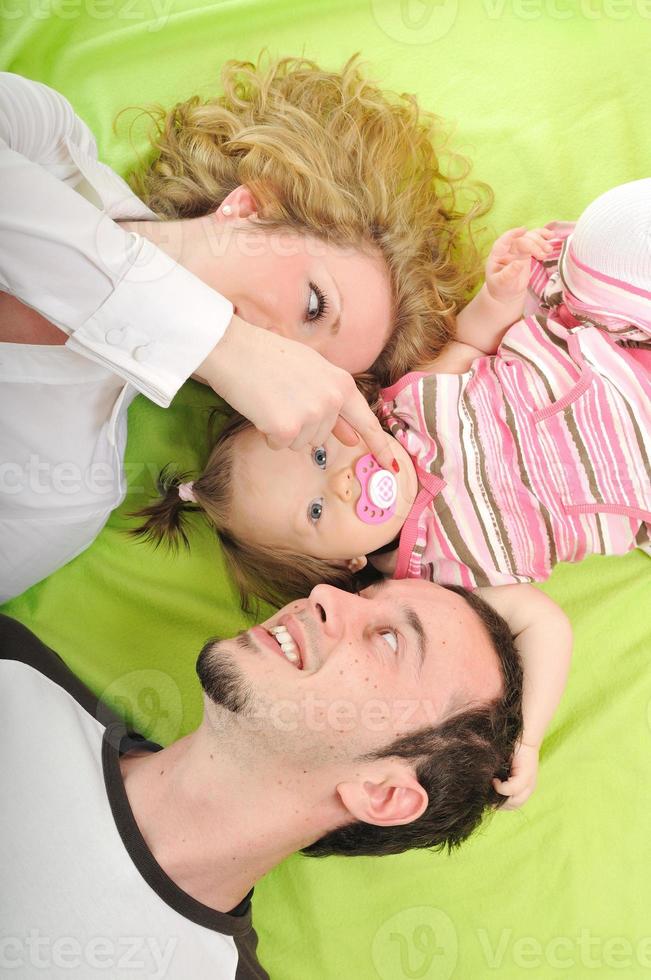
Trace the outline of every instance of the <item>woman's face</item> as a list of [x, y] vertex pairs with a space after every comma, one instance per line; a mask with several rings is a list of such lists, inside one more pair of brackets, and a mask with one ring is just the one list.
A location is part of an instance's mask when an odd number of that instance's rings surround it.
[[332, 363], [354, 374], [368, 369], [380, 354], [391, 334], [393, 315], [392, 291], [388, 268], [379, 252], [337, 247], [315, 238], [289, 231], [266, 229], [254, 217], [236, 218], [226, 223], [219, 213], [197, 220], [203, 227], [193, 240], [190, 260], [183, 263], [208, 284], [232, 302], [236, 315], [253, 324], [310, 346]]

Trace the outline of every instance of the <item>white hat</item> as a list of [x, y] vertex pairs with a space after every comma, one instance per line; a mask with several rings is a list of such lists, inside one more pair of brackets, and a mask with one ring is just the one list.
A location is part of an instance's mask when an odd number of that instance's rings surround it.
[[583, 212], [566, 242], [559, 265], [568, 307], [574, 312], [602, 315], [636, 325], [651, 332], [651, 179], [647, 178], [616, 187], [600, 196]]

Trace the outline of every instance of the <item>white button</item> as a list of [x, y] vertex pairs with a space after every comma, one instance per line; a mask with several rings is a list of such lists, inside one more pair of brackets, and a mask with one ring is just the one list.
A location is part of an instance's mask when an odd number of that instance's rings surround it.
[[147, 359], [148, 353], [149, 345], [143, 345], [136, 347], [133, 351], [133, 358], [138, 362], [142, 362]]
[[113, 327], [106, 332], [105, 337], [107, 343], [113, 345], [117, 345], [121, 343], [123, 338], [124, 329], [117, 327]]

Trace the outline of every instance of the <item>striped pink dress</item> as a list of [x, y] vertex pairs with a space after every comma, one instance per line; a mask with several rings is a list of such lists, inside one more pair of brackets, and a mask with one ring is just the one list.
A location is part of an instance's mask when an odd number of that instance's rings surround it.
[[411, 373], [383, 392], [385, 412], [392, 432], [401, 442], [416, 465], [421, 489], [401, 533], [395, 578], [421, 577], [468, 587], [545, 580], [557, 562], [577, 562], [591, 554], [620, 554], [651, 541], [651, 373], [639, 357], [649, 352], [622, 347], [613, 334], [587, 320], [580, 322], [564, 306], [556, 268], [564, 239], [572, 226], [564, 225], [551, 259], [532, 265], [530, 312], [508, 330], [496, 355], [479, 357], [463, 375]]

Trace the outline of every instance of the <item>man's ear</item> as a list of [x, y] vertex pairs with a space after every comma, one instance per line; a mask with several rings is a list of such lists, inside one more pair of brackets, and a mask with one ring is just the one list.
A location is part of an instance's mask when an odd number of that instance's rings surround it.
[[228, 220], [234, 218], [249, 218], [257, 216], [258, 205], [252, 193], [246, 185], [240, 185], [231, 192], [224, 200], [216, 211], [214, 217], [219, 220]]
[[355, 819], [379, 826], [392, 826], [408, 824], [419, 818], [426, 809], [428, 802], [428, 795], [411, 771], [401, 767], [392, 770], [382, 778], [366, 780], [362, 782], [344, 782], [337, 785], [337, 792], [344, 806]]

